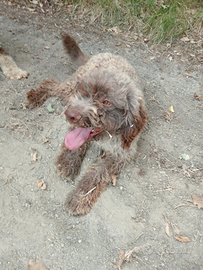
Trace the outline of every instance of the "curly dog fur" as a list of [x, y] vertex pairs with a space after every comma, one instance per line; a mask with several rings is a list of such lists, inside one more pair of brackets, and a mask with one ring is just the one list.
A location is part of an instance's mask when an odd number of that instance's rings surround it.
[[30, 108], [41, 106], [46, 99], [51, 96], [57, 96], [61, 97], [67, 107], [65, 113], [69, 126], [69, 132], [61, 149], [61, 153], [58, 158], [56, 164], [59, 173], [64, 177], [68, 177], [73, 176], [79, 173], [81, 165], [90, 141], [96, 141], [106, 153], [95, 164], [91, 166], [81, 178], [75, 189], [69, 194], [66, 200], [66, 207], [71, 214], [75, 215], [88, 213], [90, 211], [100, 194], [112, 180], [130, 161], [136, 152], [138, 138], [141, 131], [148, 120], [145, 105], [142, 87], [134, 69], [125, 59], [110, 53], [102, 53], [89, 58], [83, 54], [79, 47], [73, 38], [66, 34], [63, 38], [63, 44], [71, 59], [75, 63], [79, 66], [76, 72], [67, 82], [59, 83], [52, 79], [43, 82], [35, 90], [31, 89], [27, 94], [28, 101]]
[[5, 75], [9, 78], [12, 79], [19, 79], [24, 78], [28, 76], [28, 73], [25, 71], [19, 68], [16, 64], [12, 58], [3, 47], [0, 46], [0, 67]]

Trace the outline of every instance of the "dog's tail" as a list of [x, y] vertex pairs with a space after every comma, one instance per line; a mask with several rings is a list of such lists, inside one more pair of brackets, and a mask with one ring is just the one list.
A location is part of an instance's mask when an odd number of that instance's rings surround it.
[[84, 54], [83, 53], [80, 49], [78, 45], [74, 39], [70, 35], [66, 34], [62, 34], [63, 44], [64, 48], [68, 54], [73, 63], [77, 65], [77, 67], [85, 64], [89, 59], [89, 57]]

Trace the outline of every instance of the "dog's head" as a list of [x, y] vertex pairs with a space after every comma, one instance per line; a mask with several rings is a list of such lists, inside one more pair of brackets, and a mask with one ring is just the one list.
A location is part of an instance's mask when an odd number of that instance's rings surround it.
[[133, 140], [140, 132], [142, 130], [148, 119], [144, 106], [140, 84], [135, 82], [128, 76], [122, 73], [118, 73], [114, 72], [110, 69], [102, 69], [100, 68], [91, 73], [85, 79], [77, 81], [75, 92], [75, 97], [71, 100], [71, 104], [68, 108], [65, 113], [67, 120], [76, 127], [78, 127], [67, 135], [65, 141], [67, 147], [71, 150], [73, 150], [81, 146], [85, 141], [90, 139], [100, 133], [100, 137], [109, 134], [112, 136], [121, 136], [122, 149], [128, 150]]

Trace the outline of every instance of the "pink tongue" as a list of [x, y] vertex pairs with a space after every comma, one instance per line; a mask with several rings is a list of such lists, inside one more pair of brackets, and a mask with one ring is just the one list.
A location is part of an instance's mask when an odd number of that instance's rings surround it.
[[65, 146], [70, 150], [74, 150], [78, 148], [85, 143], [85, 142], [88, 138], [92, 130], [91, 126], [90, 128], [77, 128], [67, 134], [65, 138]]

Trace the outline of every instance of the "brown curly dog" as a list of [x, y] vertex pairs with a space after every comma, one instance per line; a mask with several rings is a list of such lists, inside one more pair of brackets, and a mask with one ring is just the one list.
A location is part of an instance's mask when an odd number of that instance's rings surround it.
[[65, 113], [69, 126], [69, 132], [66, 137], [56, 164], [58, 170], [63, 177], [68, 177], [73, 176], [79, 173], [82, 162], [90, 141], [96, 141], [106, 153], [94, 165], [90, 167], [82, 177], [75, 189], [68, 195], [66, 202], [66, 206], [69, 212], [74, 215], [85, 214], [90, 211], [100, 194], [112, 180], [116, 176], [117, 176], [136, 153], [137, 143], [140, 132], [148, 120], [143, 97], [142, 87], [134, 69], [125, 59], [110, 53], [102, 53], [89, 58], [83, 54], [74, 39], [66, 34], [63, 38], [63, 44], [71, 59], [75, 63], [79, 66], [75, 74], [66, 83], [59, 83], [51, 79], [44, 82], [37, 87], [36, 90], [31, 90], [27, 93], [28, 103], [31, 108], [41, 106], [46, 99], [51, 96], [57, 96], [61, 97], [67, 107]]

